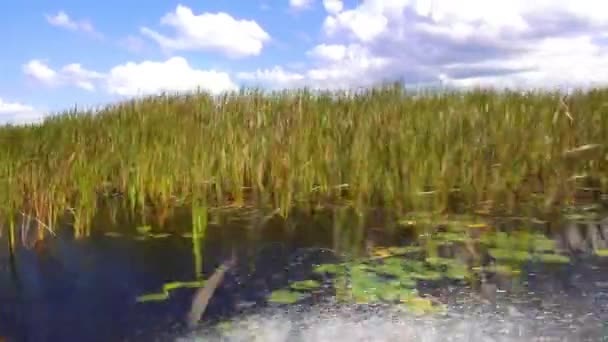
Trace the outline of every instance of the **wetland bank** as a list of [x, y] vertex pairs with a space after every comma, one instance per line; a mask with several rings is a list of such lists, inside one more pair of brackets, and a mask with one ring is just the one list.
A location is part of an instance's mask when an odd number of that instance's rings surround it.
[[[581, 90], [566, 96], [558, 92], [477, 90], [412, 93], [395, 83], [353, 93], [298, 91], [266, 93], [253, 89], [214, 97], [204, 93], [161, 95], [110, 105], [97, 112], [72, 111], [46, 119], [41, 125], [0, 127], [0, 220], [5, 251], [2, 255], [4, 302], [0, 332], [11, 337], [35, 336], [40, 340], [74, 339], [139, 340], [229, 336], [246, 341], [253, 334], [264, 340], [327, 340], [349, 332], [354, 340], [435, 340], [480, 338], [498, 340], [597, 340], [606, 330], [608, 231], [608, 89]], [[234, 251], [237, 261], [215, 290], [194, 332], [183, 327], [193, 294]]]

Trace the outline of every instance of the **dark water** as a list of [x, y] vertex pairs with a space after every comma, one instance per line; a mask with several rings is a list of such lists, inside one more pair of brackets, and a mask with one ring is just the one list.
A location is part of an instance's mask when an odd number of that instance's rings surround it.
[[[308, 279], [313, 265], [337, 261], [337, 256], [329, 249], [353, 251], [371, 241], [377, 244], [402, 245], [412, 241], [412, 232], [395, 231], [385, 235], [370, 229], [360, 231], [356, 229], [338, 230], [327, 221], [296, 220], [296, 224], [285, 225], [274, 220], [258, 227], [236, 222], [222, 222], [208, 226], [200, 247], [201, 270], [205, 279], [236, 250], [238, 262], [215, 293], [202, 320], [208, 323], [229, 319], [239, 323], [241, 332], [233, 336], [234, 340], [253, 340], [246, 334], [255, 330], [258, 340], [331, 340], [341, 336], [354, 340], [393, 341], [410, 334], [412, 340], [442, 341], [451, 336], [453, 340], [540, 341], [598, 341], [608, 334], [608, 265], [608, 259], [584, 251], [570, 252], [570, 262], [557, 264], [530, 262], [522, 264], [520, 276], [509, 279], [495, 275], [486, 281], [496, 286], [495, 296], [490, 300], [470, 301], [475, 290], [463, 282], [420, 282], [420, 291], [437, 295], [449, 306], [450, 315], [426, 320], [391, 312], [391, 308], [341, 306], [329, 300], [288, 307], [269, 304], [265, 299], [272, 291], [285, 286], [291, 281]], [[219, 337], [209, 330], [188, 331], [183, 321], [190, 307], [194, 288], [175, 289], [165, 301], [138, 303], [136, 297], [160, 290], [165, 282], [192, 281], [197, 277], [197, 258], [192, 239], [182, 236], [186, 222], [178, 220], [172, 223], [171, 235], [164, 238], [137, 239], [137, 234], [118, 237], [99, 233], [89, 238], [76, 240], [67, 232], [41, 242], [34, 248], [19, 247], [12, 268], [7, 248], [3, 248], [0, 255], [0, 335], [15, 341], [164, 341]], [[6, 247], [5, 237], [0, 243]]]

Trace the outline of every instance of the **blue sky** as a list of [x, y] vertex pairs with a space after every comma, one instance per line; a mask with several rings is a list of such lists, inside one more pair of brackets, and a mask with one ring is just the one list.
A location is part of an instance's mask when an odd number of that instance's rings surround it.
[[169, 90], [186, 90], [198, 86], [215, 93], [250, 85], [258, 85], [270, 88], [291, 88], [305, 86], [320, 88], [348, 88], [366, 86], [388, 79], [401, 79], [412, 85], [451, 84], [456, 86], [489, 85], [530, 88], [563, 86], [580, 87], [603, 84], [608, 78], [608, 5], [592, 0], [486, 1], [478, 0], [266, 0], [230, 1], [226, 0], [184, 1], [110, 1], [9, 1], [0, 2], [0, 33], [4, 47], [0, 56], [0, 123], [35, 121], [50, 111], [57, 111], [74, 106], [96, 106], [134, 96]]

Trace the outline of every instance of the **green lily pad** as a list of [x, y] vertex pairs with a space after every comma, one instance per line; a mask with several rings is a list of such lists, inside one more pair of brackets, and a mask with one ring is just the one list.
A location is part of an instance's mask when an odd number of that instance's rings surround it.
[[434, 306], [431, 300], [427, 298], [423, 298], [418, 296], [412, 296], [402, 301], [406, 306], [408, 310], [416, 315], [422, 315], [441, 311], [441, 307]]
[[493, 265], [489, 265], [481, 267], [473, 267], [472, 270], [476, 272], [480, 272], [482, 271], [502, 274], [507, 275], [514, 275], [519, 274], [522, 272], [520, 270], [512, 268], [512, 267], [508, 265], [504, 265], [494, 264]]
[[340, 273], [344, 271], [344, 267], [343, 265], [335, 264], [324, 264], [317, 266], [314, 268], [314, 272], [319, 273], [326, 273], [335, 274]]
[[137, 297], [137, 302], [144, 302], [159, 301], [163, 301], [168, 299], [169, 295], [168, 293], [164, 292], [160, 293], [153, 293], [140, 296]]
[[431, 270], [425, 270], [421, 272], [417, 272], [410, 275], [413, 279], [426, 280], [438, 280], [442, 278], [442, 276], [439, 272]]
[[506, 260], [525, 261], [530, 259], [532, 255], [526, 251], [522, 251], [506, 249], [497, 248], [493, 248], [488, 251], [491, 256], [499, 260]]
[[423, 250], [422, 247], [418, 246], [405, 246], [403, 247], [389, 247], [388, 250], [391, 254], [395, 255], [396, 254], [404, 254], [420, 252]]
[[406, 272], [404, 268], [403, 269], [403, 264], [397, 259], [390, 259], [385, 261], [386, 262], [381, 265], [380, 265], [375, 269], [378, 273], [382, 273], [390, 275], [397, 277], [399, 277]]
[[464, 234], [453, 232], [443, 232], [441, 233], [437, 233], [436, 235], [436, 239], [440, 241], [449, 242], [464, 242], [470, 239]]
[[566, 256], [558, 254], [546, 253], [542, 253], [544, 254], [538, 254], [537, 256], [542, 262], [549, 263], [567, 263], [571, 260]]
[[451, 279], [457, 279], [461, 280], [466, 278], [469, 274], [469, 271], [466, 265], [462, 264], [454, 263], [449, 265], [447, 270], [446, 273], [446, 277], [450, 278]]
[[295, 290], [311, 290], [319, 288], [321, 284], [317, 281], [313, 280], [303, 280], [305, 281], [300, 281], [292, 283], [290, 287]]
[[556, 246], [556, 245], [555, 241], [547, 238], [547, 237], [540, 235], [536, 235], [533, 243], [535, 252], [536, 251], [551, 251], [555, 250]]
[[453, 261], [455, 260], [445, 258], [437, 257], [428, 257], [427, 259], [426, 257], [426, 262], [432, 265], [449, 265], [455, 262]]
[[182, 282], [178, 281], [174, 282], [170, 282], [163, 285], [161, 292], [157, 293], [148, 294], [137, 297], [137, 302], [162, 301], [169, 299], [170, 292], [176, 289], [181, 288], [199, 288], [204, 286], [205, 282], [204, 280], [196, 280], [194, 281], [188, 281]]
[[148, 235], [152, 238], [158, 238], [156, 239], [162, 238], [166, 238], [172, 235], [168, 233], [159, 233], [157, 234], [150, 234]]
[[180, 288], [200, 288], [204, 286], [206, 281], [202, 280], [196, 280], [194, 281], [187, 281], [181, 282], [179, 281], [167, 283], [163, 285], [163, 289], [166, 291], [171, 291]]
[[608, 249], [597, 249], [596, 251], [596, 255], [602, 257], [608, 257]]
[[301, 293], [288, 290], [284, 289], [280, 289], [272, 292], [268, 300], [269, 301], [274, 303], [285, 304], [292, 304], [296, 302], [304, 297]]
[[142, 234], [146, 234], [150, 232], [151, 228], [151, 226], [149, 225], [141, 225], [143, 226], [138, 226], [136, 229], [138, 233]]
[[230, 333], [234, 328], [234, 324], [232, 321], [228, 320], [224, 321], [222, 321], [218, 323], [215, 327], [220, 333], [225, 334]]

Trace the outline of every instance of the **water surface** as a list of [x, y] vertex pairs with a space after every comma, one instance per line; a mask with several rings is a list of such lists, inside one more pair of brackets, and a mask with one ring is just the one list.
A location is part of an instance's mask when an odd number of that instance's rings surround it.
[[[331, 277], [313, 272], [315, 265], [342, 262], [346, 255], [363, 257], [372, 250], [395, 246], [417, 245], [416, 231], [401, 228], [379, 233], [372, 225], [337, 227], [328, 218], [306, 219], [296, 218], [287, 225], [276, 218], [255, 227], [238, 221], [222, 220], [206, 227], [204, 235], [197, 243], [183, 228], [192, 224], [178, 218], [169, 225], [168, 236], [131, 229], [113, 229], [104, 221], [106, 227], [90, 238], [75, 240], [67, 231], [54, 238], [41, 241], [33, 248], [19, 247], [12, 267], [7, 249], [1, 251], [0, 294], [0, 335], [16, 341], [162, 341], [182, 340], [289, 341], [334, 341], [339, 338], [355, 341], [598, 341], [608, 335], [608, 258], [592, 253], [588, 249], [572, 250], [569, 235], [562, 232], [546, 232], [560, 252], [568, 257], [567, 262], [545, 262], [535, 259], [517, 263], [489, 260], [495, 264], [517, 268], [517, 274], [509, 277], [489, 271], [479, 283], [447, 278], [418, 281], [414, 288], [422, 298], [431, 298], [446, 310], [435, 314], [421, 314], [401, 304], [356, 304], [337, 301], [331, 286]], [[238, 254], [238, 265], [229, 271], [213, 297], [199, 327], [191, 332], [184, 323], [195, 288], [180, 288], [169, 291], [166, 300], [138, 302], [142, 295], [161, 292], [164, 284], [205, 279], [234, 251]], [[267, 299], [274, 290], [288, 287], [291, 282], [316, 278], [322, 285], [314, 294], [293, 305], [271, 303]], [[457, 242], [449, 242], [439, 249], [440, 257], [458, 259]], [[605, 244], [607, 239], [601, 227], [596, 225], [598, 243]], [[583, 225], [578, 228], [584, 239], [589, 228]], [[119, 231], [132, 233], [112, 234]]]

